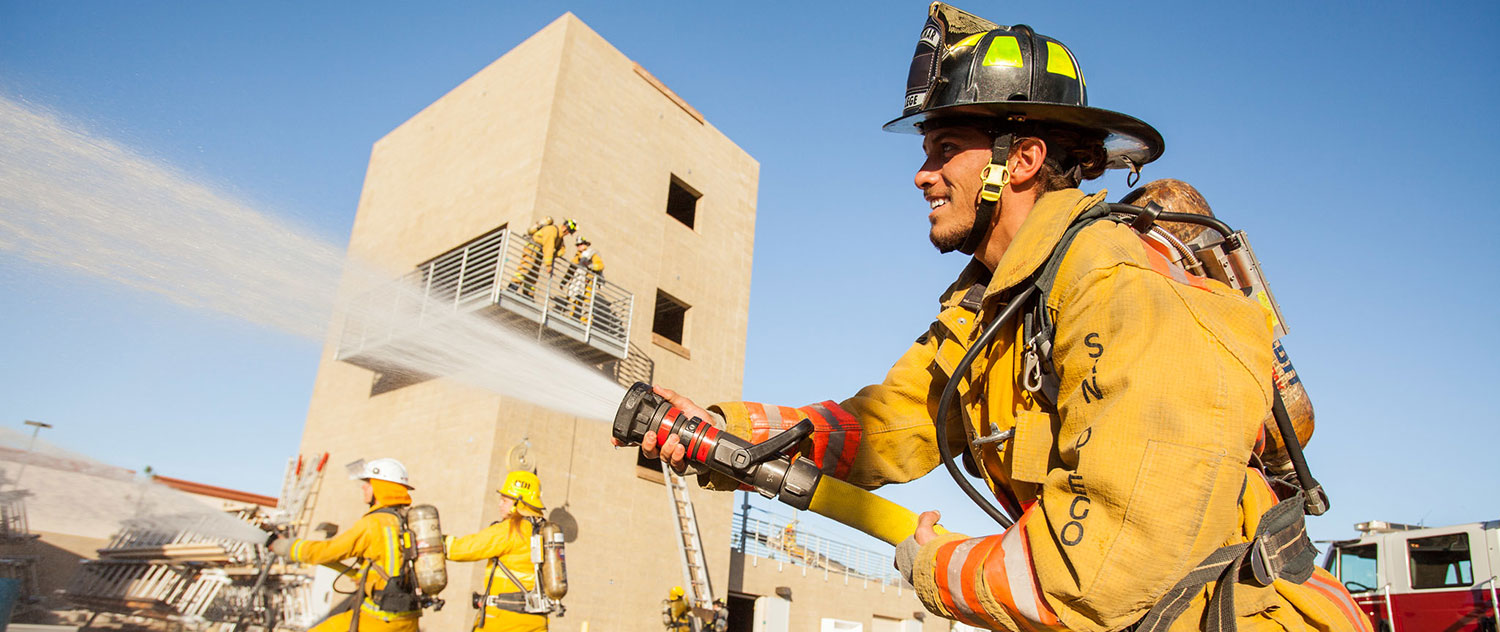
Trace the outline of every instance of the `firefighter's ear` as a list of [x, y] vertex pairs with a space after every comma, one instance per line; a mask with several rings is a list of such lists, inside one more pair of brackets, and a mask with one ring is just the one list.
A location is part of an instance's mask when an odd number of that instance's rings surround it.
[[1010, 174], [1010, 183], [1017, 188], [1031, 181], [1041, 168], [1047, 154], [1046, 145], [1039, 139], [1032, 137], [1022, 137], [1016, 139], [1012, 145], [1008, 163]]

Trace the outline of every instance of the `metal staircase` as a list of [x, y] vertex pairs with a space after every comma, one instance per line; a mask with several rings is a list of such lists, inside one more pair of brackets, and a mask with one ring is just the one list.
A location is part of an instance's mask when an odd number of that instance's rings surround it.
[[[695, 614], [713, 611], [713, 595], [705, 557], [694, 509], [688, 494], [688, 485], [684, 478], [673, 471], [664, 460], [661, 465], [675, 521], [678, 528], [678, 545], [684, 578], [685, 599], [694, 608]], [[695, 629], [699, 628], [699, 616], [693, 618]]]

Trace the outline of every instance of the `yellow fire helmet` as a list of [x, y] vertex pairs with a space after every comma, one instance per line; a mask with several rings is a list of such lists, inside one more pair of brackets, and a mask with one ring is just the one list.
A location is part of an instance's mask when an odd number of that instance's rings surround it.
[[685, 589], [681, 586], [674, 586], [670, 591], [670, 599], [681, 599], [685, 594]]
[[497, 491], [502, 495], [509, 497], [538, 512], [544, 509], [542, 501], [539, 479], [534, 473], [522, 470], [517, 470], [511, 472], [507, 475], [501, 488]]

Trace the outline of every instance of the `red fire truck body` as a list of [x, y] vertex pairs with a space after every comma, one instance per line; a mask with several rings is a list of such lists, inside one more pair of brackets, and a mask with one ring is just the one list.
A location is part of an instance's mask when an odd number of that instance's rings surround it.
[[1377, 628], [1386, 632], [1496, 632], [1500, 613], [1498, 577], [1500, 573], [1500, 520], [1450, 526], [1425, 528], [1375, 521], [1355, 525], [1361, 533], [1359, 539], [1334, 542], [1325, 557], [1323, 567], [1340, 579]]

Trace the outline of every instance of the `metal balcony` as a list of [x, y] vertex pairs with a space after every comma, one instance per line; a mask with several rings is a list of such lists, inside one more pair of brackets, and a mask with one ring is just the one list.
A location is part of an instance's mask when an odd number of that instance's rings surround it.
[[627, 357], [633, 302], [631, 293], [583, 267], [568, 263], [559, 251], [550, 269], [543, 268], [541, 253], [529, 237], [501, 227], [431, 261], [393, 283], [363, 294], [350, 302], [336, 358], [380, 373], [395, 369], [380, 360], [380, 349], [386, 345], [398, 345], [422, 329], [436, 326], [456, 314], [476, 314], [518, 328], [593, 365]]

